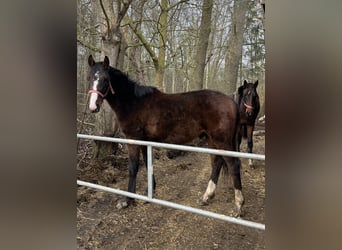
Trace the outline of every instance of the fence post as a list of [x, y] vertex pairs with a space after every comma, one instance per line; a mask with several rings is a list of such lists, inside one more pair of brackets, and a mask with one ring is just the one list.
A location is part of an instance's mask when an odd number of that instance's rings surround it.
[[151, 199], [152, 199], [153, 191], [153, 174], [152, 157], [152, 146], [148, 145], [147, 148], [147, 167], [148, 185], [148, 198]]

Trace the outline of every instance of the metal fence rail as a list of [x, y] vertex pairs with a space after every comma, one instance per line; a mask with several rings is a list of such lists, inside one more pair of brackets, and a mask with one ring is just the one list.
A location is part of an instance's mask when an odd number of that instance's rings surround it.
[[238, 152], [196, 147], [172, 144], [127, 139], [96, 136], [81, 134], [77, 134], [78, 139], [79, 138], [97, 140], [112, 142], [141, 145], [147, 146], [147, 159], [148, 191], [148, 195], [146, 196], [136, 194], [91, 183], [78, 180], [76, 184], [105, 191], [133, 198], [138, 199], [157, 204], [198, 214], [209, 217], [222, 220], [233, 223], [258, 229], [265, 230], [265, 225], [263, 224], [219, 214], [204, 210], [182, 205], [175, 203], [153, 198], [152, 195], [153, 190], [152, 185], [152, 176], [153, 172], [152, 159], [152, 147], [159, 147], [169, 149], [181, 150], [188, 151], [205, 153], [226, 156], [240, 157], [261, 160], [265, 160], [265, 155], [245, 153]]
[[111, 142], [141, 145], [146, 146], [159, 147], [169, 149], [189, 151], [196, 152], [212, 154], [225, 156], [229, 156], [245, 158], [260, 160], [265, 160], [265, 155], [257, 154], [245, 153], [233, 151], [220, 150], [207, 148], [202, 148], [198, 147], [188, 146], [173, 144], [154, 142], [137, 140], [117, 138], [98, 136], [89, 135], [81, 134], [77, 134], [78, 139], [79, 138], [97, 140]]

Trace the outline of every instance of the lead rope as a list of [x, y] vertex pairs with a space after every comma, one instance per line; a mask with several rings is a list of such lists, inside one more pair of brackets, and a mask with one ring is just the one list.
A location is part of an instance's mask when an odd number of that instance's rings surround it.
[[[87, 95], [87, 100], [82, 116], [80, 128], [78, 133], [81, 134], [83, 129], [84, 122], [86, 113], [88, 106], [90, 97], [89, 99], [89, 95]], [[77, 138], [77, 150], [78, 152], [80, 138]]]

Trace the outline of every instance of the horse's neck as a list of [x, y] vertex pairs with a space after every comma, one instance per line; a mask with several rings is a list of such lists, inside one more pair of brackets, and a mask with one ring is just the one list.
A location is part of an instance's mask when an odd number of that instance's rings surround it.
[[[108, 103], [112, 109], [116, 114], [118, 118], [123, 117], [124, 117], [129, 113], [131, 109], [133, 109], [136, 102], [133, 100], [136, 98], [133, 93], [127, 92], [129, 93], [124, 93], [117, 90], [116, 92], [114, 89], [115, 93], [113, 94], [109, 91], [108, 95], [106, 99]], [[128, 85], [129, 83], [127, 82]], [[126, 83], [122, 83], [125, 84], [126, 84]]]

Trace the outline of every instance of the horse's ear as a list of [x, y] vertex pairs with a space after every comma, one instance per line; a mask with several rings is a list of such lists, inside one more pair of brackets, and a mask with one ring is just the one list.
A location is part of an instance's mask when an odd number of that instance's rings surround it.
[[258, 84], [258, 80], [256, 80], [255, 84], [254, 82], [254, 87], [257, 88]]
[[103, 65], [106, 70], [107, 69], [109, 68], [109, 59], [106, 55], [103, 62]]
[[95, 62], [92, 56], [93, 55], [89, 55], [88, 60], [88, 64], [91, 68], [95, 63]]
[[248, 83], [246, 80], [244, 80], [243, 87], [246, 87]]

